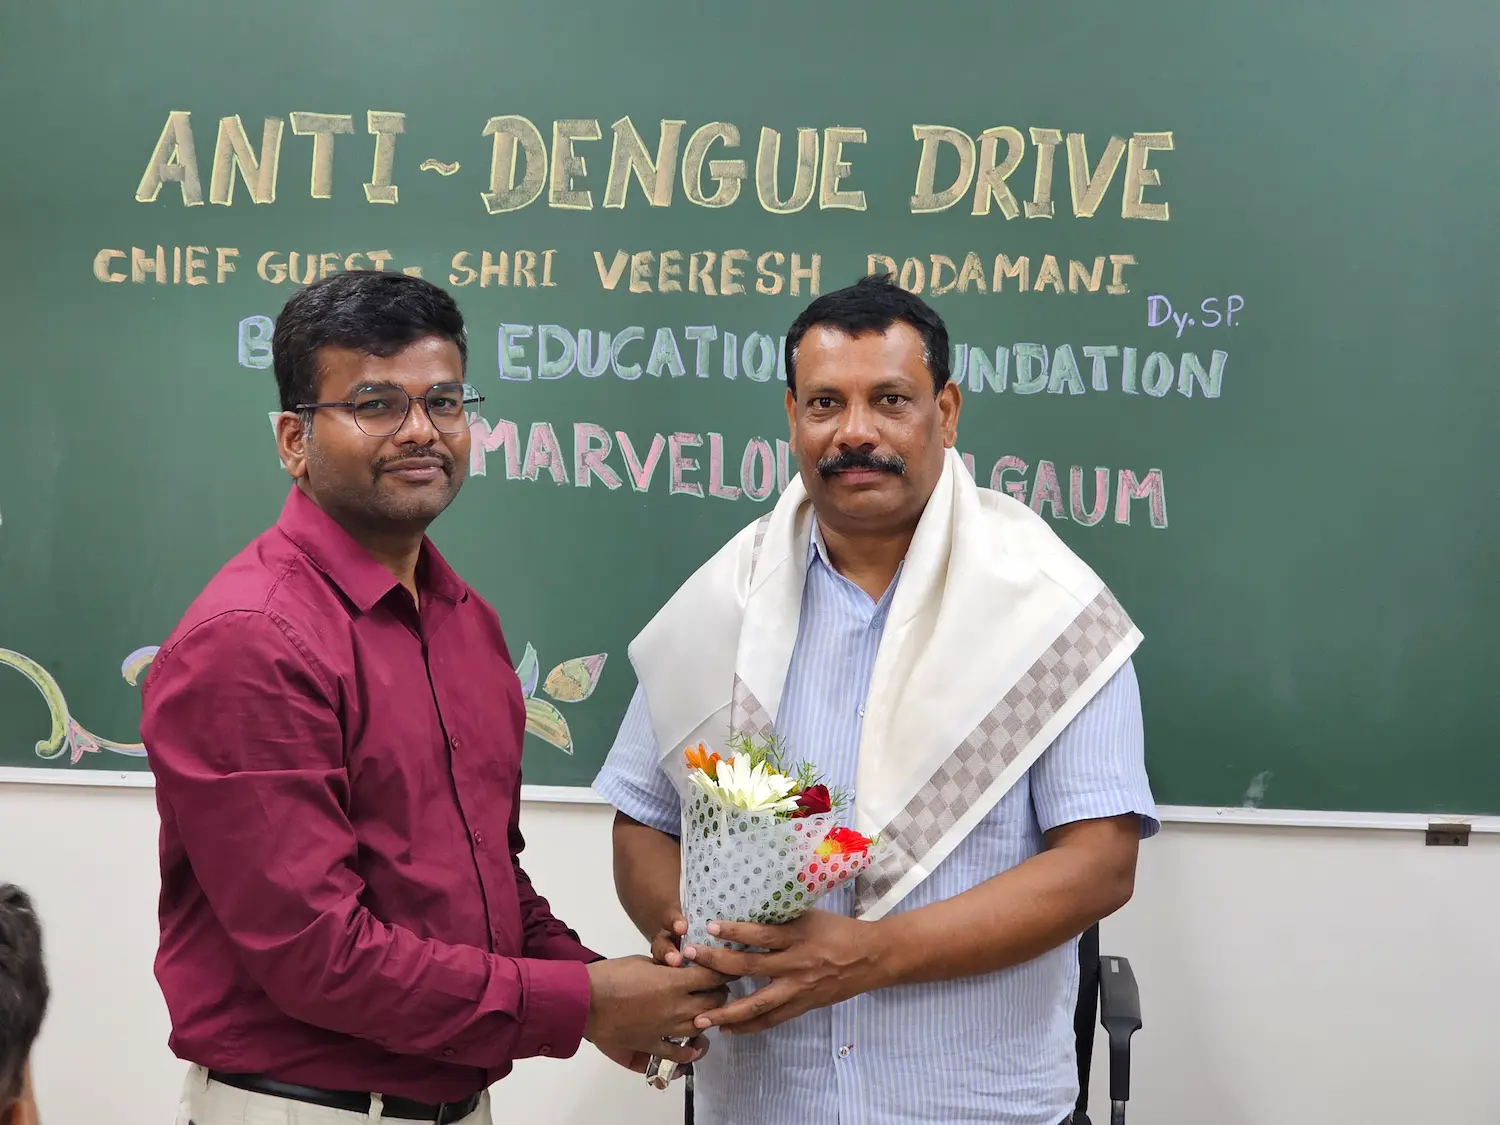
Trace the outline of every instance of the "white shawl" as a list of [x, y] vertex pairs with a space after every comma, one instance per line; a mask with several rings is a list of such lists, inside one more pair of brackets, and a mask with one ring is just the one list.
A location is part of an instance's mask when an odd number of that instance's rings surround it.
[[[886, 840], [883, 859], [858, 881], [856, 916], [872, 920], [883, 916], [944, 859], [996, 804], [1133, 652], [1143, 637], [1093, 571], [1068, 549], [1040, 516], [1007, 495], [977, 487], [952, 449], [910, 544], [878, 650], [866, 703], [854, 801], [854, 828]], [[811, 501], [799, 475], [768, 514], [742, 530], [687, 580], [633, 641], [628, 652], [644, 692], [663, 766], [681, 789], [687, 784], [682, 750], [701, 741], [720, 749], [731, 729], [763, 735], [772, 729], [797, 634], [812, 523]], [[816, 760], [815, 746], [797, 750]]]

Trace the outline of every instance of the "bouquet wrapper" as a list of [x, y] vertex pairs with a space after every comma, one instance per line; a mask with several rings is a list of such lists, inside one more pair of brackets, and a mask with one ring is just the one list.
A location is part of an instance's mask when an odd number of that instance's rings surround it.
[[[819, 898], [862, 873], [872, 863], [874, 845], [847, 852], [838, 842], [838, 814], [831, 812], [790, 819], [771, 812], [751, 812], [728, 808], [707, 794], [700, 794], [683, 806], [681, 842], [682, 874], [680, 892], [689, 930], [682, 944], [743, 950], [750, 948], [709, 934], [706, 927], [713, 919], [774, 925], [790, 922], [809, 910]], [[646, 1073], [651, 1085], [665, 1089], [678, 1064], [653, 1057]]]

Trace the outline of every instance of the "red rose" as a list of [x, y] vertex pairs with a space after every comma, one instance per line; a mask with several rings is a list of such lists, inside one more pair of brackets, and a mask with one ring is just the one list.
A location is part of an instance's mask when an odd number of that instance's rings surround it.
[[832, 807], [830, 795], [827, 786], [819, 784], [810, 786], [797, 796], [797, 810], [791, 814], [792, 818], [797, 818], [830, 812]]

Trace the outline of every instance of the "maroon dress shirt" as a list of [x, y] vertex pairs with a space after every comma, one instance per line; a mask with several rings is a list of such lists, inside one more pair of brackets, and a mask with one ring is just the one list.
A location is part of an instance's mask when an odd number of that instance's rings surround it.
[[417, 577], [421, 603], [295, 486], [276, 525], [259, 536], [209, 583], [157, 655], [144, 691], [143, 733], [160, 809], [161, 937], [155, 970], [172, 1019], [171, 1047], [180, 1058], [212, 1068], [329, 1089], [377, 1092], [428, 1101], [460, 1101], [506, 1075], [514, 1058], [575, 1053], [590, 1005], [586, 961], [597, 958], [549, 909], [520, 866], [519, 787], [526, 712], [496, 613], [424, 542]]

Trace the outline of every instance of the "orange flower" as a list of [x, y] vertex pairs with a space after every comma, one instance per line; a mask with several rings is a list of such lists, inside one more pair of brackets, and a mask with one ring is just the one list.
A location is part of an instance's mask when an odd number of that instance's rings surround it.
[[862, 854], [868, 851], [872, 840], [853, 830], [843, 827], [834, 827], [815, 849], [816, 854], [825, 858], [835, 854]]
[[716, 778], [717, 767], [722, 759], [717, 752], [709, 753], [705, 744], [699, 742], [698, 746], [687, 748], [685, 756], [689, 769], [701, 770], [711, 778]]

